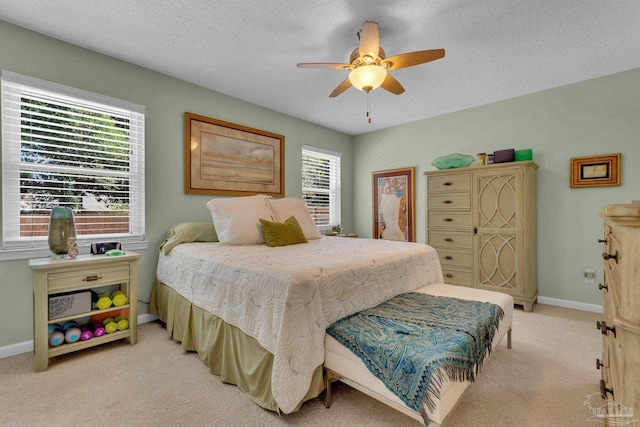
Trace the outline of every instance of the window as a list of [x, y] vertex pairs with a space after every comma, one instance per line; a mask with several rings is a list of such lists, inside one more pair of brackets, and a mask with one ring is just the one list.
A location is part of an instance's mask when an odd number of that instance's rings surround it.
[[330, 226], [339, 225], [341, 221], [341, 182], [340, 153], [333, 152], [309, 146], [303, 146], [302, 151], [302, 194], [308, 208], [317, 226]]
[[16, 252], [47, 248], [48, 220], [53, 206], [66, 206], [73, 209], [77, 236], [80, 245], [99, 240], [114, 240], [129, 242], [144, 241], [144, 107], [139, 105], [9, 72], [2, 71], [2, 105], [3, 251]]

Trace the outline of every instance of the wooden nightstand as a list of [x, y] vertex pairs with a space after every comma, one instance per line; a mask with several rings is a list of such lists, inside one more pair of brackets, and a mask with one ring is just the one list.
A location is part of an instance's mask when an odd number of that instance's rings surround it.
[[[74, 259], [66, 258], [62, 259], [44, 258], [29, 260], [29, 267], [33, 270], [34, 315], [34, 336], [35, 372], [47, 370], [49, 358], [125, 338], [133, 345], [137, 342], [137, 261], [141, 256], [134, 252], [127, 251], [125, 255], [117, 256], [95, 255], [81, 255]], [[118, 313], [128, 310], [129, 327], [125, 330], [121, 330], [85, 341], [66, 343], [53, 347], [49, 347], [48, 338], [48, 326], [97, 315], [111, 314], [115, 317]], [[51, 320], [49, 318], [49, 297], [70, 292], [99, 289], [119, 289], [127, 298], [127, 304], [102, 310], [93, 310]]]
[[329, 232], [325, 232], [324, 235], [327, 236], [347, 237], [350, 238], [357, 238], [358, 236], [358, 234], [348, 233], [341, 233]]

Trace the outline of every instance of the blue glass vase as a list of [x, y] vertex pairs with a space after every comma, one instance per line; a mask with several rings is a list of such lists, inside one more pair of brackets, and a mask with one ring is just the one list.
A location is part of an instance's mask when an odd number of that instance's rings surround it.
[[49, 224], [48, 243], [50, 249], [53, 254], [60, 255], [64, 255], [68, 253], [68, 239], [71, 237], [76, 237], [76, 230], [73, 212], [69, 207], [54, 206], [52, 210]]

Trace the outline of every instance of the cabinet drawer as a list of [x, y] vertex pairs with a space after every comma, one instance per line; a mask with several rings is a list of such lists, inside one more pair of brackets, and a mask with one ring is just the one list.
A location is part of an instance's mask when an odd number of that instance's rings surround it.
[[445, 284], [453, 284], [465, 286], [471, 286], [472, 282], [471, 276], [471, 272], [466, 270], [457, 269], [449, 268], [443, 268], [442, 270]]
[[458, 247], [471, 248], [472, 244], [472, 237], [470, 233], [466, 233], [442, 231], [429, 231], [428, 236], [428, 244], [432, 246], [437, 246], [443, 248], [453, 248]]
[[427, 203], [427, 207], [428, 211], [459, 210], [470, 210], [471, 204], [471, 198], [470, 194], [437, 194], [428, 196]]
[[437, 176], [428, 176], [427, 187], [428, 194], [439, 192], [465, 191], [468, 192], [471, 190], [471, 173], [461, 173], [461, 174]]
[[471, 267], [471, 251], [457, 251], [439, 248], [437, 248], [437, 251], [441, 265], [444, 268], [451, 266], [467, 267]]
[[464, 230], [471, 230], [471, 216], [470, 212], [461, 213], [459, 212], [429, 212], [428, 217], [428, 225], [429, 229], [436, 228], [440, 228]]
[[607, 322], [611, 322], [614, 318], [619, 316], [620, 308], [620, 277], [616, 268], [611, 268], [610, 263], [605, 263], [604, 268], [604, 279], [602, 292], [603, 294], [603, 309]]
[[101, 267], [72, 270], [68, 270], [64, 272], [53, 273], [49, 274], [48, 279], [49, 284], [48, 289], [49, 294], [93, 287], [98, 287], [115, 284], [129, 283], [129, 264], [119, 264], [107, 267]]

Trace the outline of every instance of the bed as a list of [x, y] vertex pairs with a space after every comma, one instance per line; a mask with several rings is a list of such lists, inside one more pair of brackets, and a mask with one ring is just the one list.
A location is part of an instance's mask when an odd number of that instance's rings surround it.
[[[259, 384], [245, 384], [240, 388], [249, 393], [249, 387], [260, 389], [259, 396], [252, 396], [253, 400], [269, 409], [290, 413], [299, 407], [314, 381], [314, 373], [322, 375], [321, 369], [324, 359], [325, 328], [339, 319], [387, 300], [396, 295], [416, 290], [428, 284], [442, 282], [442, 274], [436, 252], [432, 247], [423, 244], [337, 237], [323, 237], [304, 244], [272, 248], [262, 245], [228, 246], [213, 242], [197, 242], [178, 245], [167, 255], [160, 254], [157, 270], [157, 281], [154, 291], [152, 310], [167, 324], [168, 331], [188, 349], [197, 351], [206, 363], [215, 363], [206, 344], [199, 342], [206, 339], [198, 329], [211, 320], [208, 314], [252, 338], [273, 357], [270, 378], [271, 397]], [[222, 327], [207, 325], [208, 330]], [[324, 388], [321, 380], [319, 392]]]
[[[150, 312], [156, 314], [165, 323], [170, 336], [181, 343], [184, 349], [197, 352], [213, 374], [219, 375], [222, 381], [236, 385], [252, 400], [266, 409], [286, 413], [294, 412], [307, 400], [314, 398], [327, 388], [327, 404], [331, 397], [330, 381], [337, 379], [349, 383], [398, 409], [403, 409], [381, 390], [366, 370], [350, 370], [349, 366], [356, 362], [345, 354], [337, 343], [332, 343], [325, 334], [326, 328], [339, 320], [376, 306], [397, 296], [428, 288], [431, 293], [444, 292], [470, 299], [491, 300], [489, 291], [481, 295], [467, 289], [454, 290], [444, 283], [436, 249], [424, 244], [393, 241], [320, 236], [301, 198], [289, 198], [274, 200], [264, 196], [212, 199], [208, 204], [214, 223], [182, 223], [171, 228], [159, 254], [156, 282], [152, 292]], [[442, 420], [467, 386], [463, 383], [445, 384], [435, 412], [430, 413], [429, 420]], [[496, 341], [510, 329], [512, 301], [507, 298], [496, 301], [509, 313], [496, 335]]]

